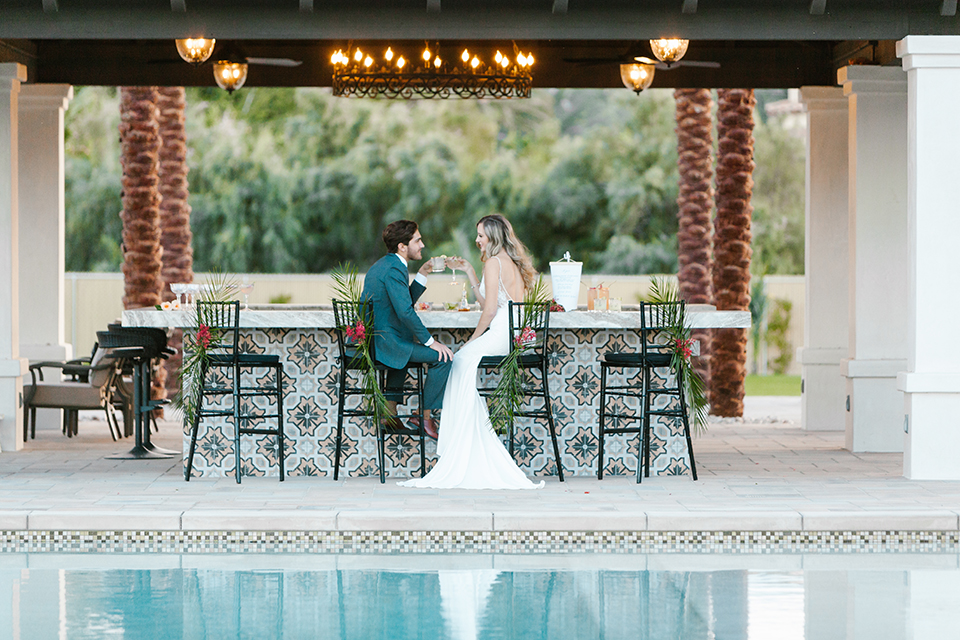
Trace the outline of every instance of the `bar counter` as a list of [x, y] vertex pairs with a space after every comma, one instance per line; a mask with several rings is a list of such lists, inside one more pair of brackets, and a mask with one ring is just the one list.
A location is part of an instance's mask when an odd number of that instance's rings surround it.
[[[328, 305], [254, 305], [240, 312], [241, 340], [245, 351], [278, 354], [284, 364], [284, 409], [287, 444], [286, 466], [288, 475], [332, 475], [336, 421], [336, 340], [332, 308]], [[621, 312], [573, 311], [550, 314], [550, 386], [564, 469], [568, 475], [592, 475], [596, 473], [599, 372], [599, 354], [612, 350], [633, 351], [639, 349], [639, 313], [629, 307]], [[201, 424], [194, 464], [194, 476], [213, 477], [232, 475], [232, 425], [212, 420]], [[516, 426], [516, 461], [530, 477], [557, 474], [545, 424], [520, 418]], [[377, 475], [376, 444], [372, 425], [367, 421], [345, 422], [343, 473], [352, 476]], [[679, 425], [657, 423], [651, 441], [651, 474], [688, 474], [686, 448]], [[436, 338], [455, 350], [468, 339], [480, 318], [480, 311], [419, 311], [420, 317]], [[274, 438], [265, 436], [243, 438], [242, 452], [245, 475], [276, 475]], [[635, 474], [638, 436], [608, 436], [605, 454], [605, 474]], [[706, 305], [689, 305], [687, 313], [693, 328], [748, 328], [750, 323], [749, 311], [717, 311]], [[123, 325], [160, 328], [189, 326], [195, 316], [187, 310], [167, 311], [139, 309], [123, 311]], [[419, 456], [412, 439], [389, 438], [387, 444], [387, 473], [398, 479], [418, 473]], [[428, 469], [436, 459], [434, 441], [427, 441]], [[189, 435], [184, 429], [184, 452], [189, 448]]]

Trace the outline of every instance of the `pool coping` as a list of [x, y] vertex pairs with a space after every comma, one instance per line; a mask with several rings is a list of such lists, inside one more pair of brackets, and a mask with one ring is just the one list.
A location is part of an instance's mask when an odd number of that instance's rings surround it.
[[797, 532], [830, 531], [897, 531], [960, 532], [960, 510], [945, 509], [885, 510], [701, 510], [695, 511], [661, 510], [614, 511], [566, 510], [512, 511], [469, 510], [451, 511], [396, 509], [224, 509], [202, 508], [179, 510], [84, 510], [0, 510], [0, 531], [40, 531], [63, 530], [94, 531], [300, 531], [333, 532], [384, 531], [471, 531], [494, 532], [521, 531], [699, 531], [792, 531]]

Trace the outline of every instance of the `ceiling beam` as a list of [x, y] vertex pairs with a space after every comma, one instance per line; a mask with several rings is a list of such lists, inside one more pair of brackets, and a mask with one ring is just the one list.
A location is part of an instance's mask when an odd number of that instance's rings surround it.
[[957, 0], [943, 0], [941, 5], [940, 14], [943, 16], [955, 16], [957, 12]]
[[697, 11], [698, 0], [683, 0], [682, 8], [681, 10], [683, 14], [695, 14]]
[[43, 0], [42, 4], [44, 12], [58, 12], [58, 5], [57, 0]]
[[186, 12], [186, 0], [170, 0], [171, 11], [178, 12]]
[[826, 0], [811, 0], [809, 11], [810, 15], [823, 15], [825, 11]]
[[552, 10], [553, 14], [566, 14], [568, 9], [568, 0], [554, 0]]

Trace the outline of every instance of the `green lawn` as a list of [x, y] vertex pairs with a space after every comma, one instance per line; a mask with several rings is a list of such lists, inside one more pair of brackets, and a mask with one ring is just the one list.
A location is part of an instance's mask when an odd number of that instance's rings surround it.
[[801, 396], [801, 376], [779, 375], [769, 375], [765, 376], [753, 375], [747, 375], [745, 382], [745, 393], [749, 396]]

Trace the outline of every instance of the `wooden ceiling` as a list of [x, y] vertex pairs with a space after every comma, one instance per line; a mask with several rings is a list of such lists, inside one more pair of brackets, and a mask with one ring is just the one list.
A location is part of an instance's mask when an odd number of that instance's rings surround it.
[[352, 0], [345, 2], [330, 0], [0, 0], [0, 61], [16, 61], [27, 65], [29, 82], [53, 82], [80, 85], [214, 85], [210, 65], [194, 68], [179, 60], [172, 39], [201, 34], [240, 44], [248, 57], [299, 59], [298, 67], [251, 66], [246, 86], [329, 86], [331, 79], [330, 53], [352, 41], [374, 51], [404, 44], [418, 49], [426, 40], [456, 54], [462, 48], [503, 47], [512, 51], [512, 41], [537, 56], [534, 75], [536, 87], [621, 87], [617, 60], [649, 54], [647, 39], [660, 36], [678, 36], [692, 39], [686, 60], [717, 62], [720, 68], [682, 67], [657, 72], [654, 87], [791, 87], [836, 84], [836, 68], [850, 64], [896, 64], [895, 41], [907, 35], [959, 35], [958, 0]]

